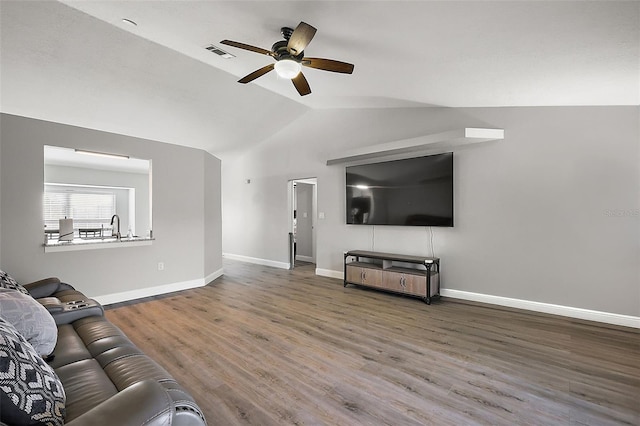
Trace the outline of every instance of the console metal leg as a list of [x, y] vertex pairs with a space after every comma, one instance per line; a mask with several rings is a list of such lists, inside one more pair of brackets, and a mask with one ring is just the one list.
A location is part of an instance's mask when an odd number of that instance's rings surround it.
[[347, 283], [347, 260], [348, 256], [345, 252], [344, 256], [343, 269], [343, 287], [345, 287], [346, 289]]

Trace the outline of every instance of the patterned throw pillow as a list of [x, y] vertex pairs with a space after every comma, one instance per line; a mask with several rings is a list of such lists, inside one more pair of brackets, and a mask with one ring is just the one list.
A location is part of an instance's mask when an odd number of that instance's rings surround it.
[[31, 346], [15, 329], [11, 324], [0, 318], [0, 422], [12, 425], [36, 425], [59, 426], [64, 425], [64, 420], [66, 396], [60, 380], [54, 371], [35, 351]]
[[39, 355], [46, 357], [52, 353], [55, 347], [57, 340], [57, 327], [54, 318], [43, 305], [31, 297], [23, 294], [17, 291], [4, 289], [0, 288], [0, 317], [12, 324], [19, 334], [27, 340]]
[[26, 288], [21, 285], [7, 273], [1, 270], [0, 271], [0, 287], [3, 288], [15, 290], [19, 291], [24, 294], [29, 295], [29, 293]]

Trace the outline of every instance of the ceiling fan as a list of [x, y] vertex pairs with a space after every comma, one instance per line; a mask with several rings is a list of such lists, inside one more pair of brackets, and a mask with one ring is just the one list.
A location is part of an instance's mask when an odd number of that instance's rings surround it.
[[301, 21], [295, 30], [288, 27], [281, 28], [281, 33], [284, 39], [273, 44], [271, 51], [262, 48], [230, 40], [224, 40], [220, 43], [273, 57], [277, 61], [248, 74], [237, 82], [245, 84], [275, 69], [279, 76], [290, 79], [301, 96], [307, 95], [311, 93], [310, 87], [305, 77], [301, 71], [302, 66], [328, 71], [349, 74], [353, 73], [354, 65], [347, 63], [330, 59], [304, 57], [304, 50], [313, 38], [317, 30], [313, 26]]

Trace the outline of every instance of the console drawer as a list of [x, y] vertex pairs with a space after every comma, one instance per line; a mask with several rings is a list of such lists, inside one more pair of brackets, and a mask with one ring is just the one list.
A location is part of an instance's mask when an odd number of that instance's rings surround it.
[[374, 265], [369, 266], [358, 263], [357, 265], [349, 264], [346, 268], [346, 280], [351, 283], [367, 285], [377, 287], [382, 287], [382, 270]]

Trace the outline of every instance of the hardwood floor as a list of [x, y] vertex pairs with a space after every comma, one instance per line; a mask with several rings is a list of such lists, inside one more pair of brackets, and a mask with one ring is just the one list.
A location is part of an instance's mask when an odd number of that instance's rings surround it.
[[225, 275], [208, 286], [109, 308], [106, 313], [138, 346], [162, 365], [195, 396], [210, 425], [459, 425], [476, 424], [511, 425], [640, 425], [640, 333], [636, 330], [511, 309], [444, 299], [428, 306], [419, 300], [350, 286], [344, 289], [340, 280], [314, 276], [312, 264], [291, 271], [225, 260]]

